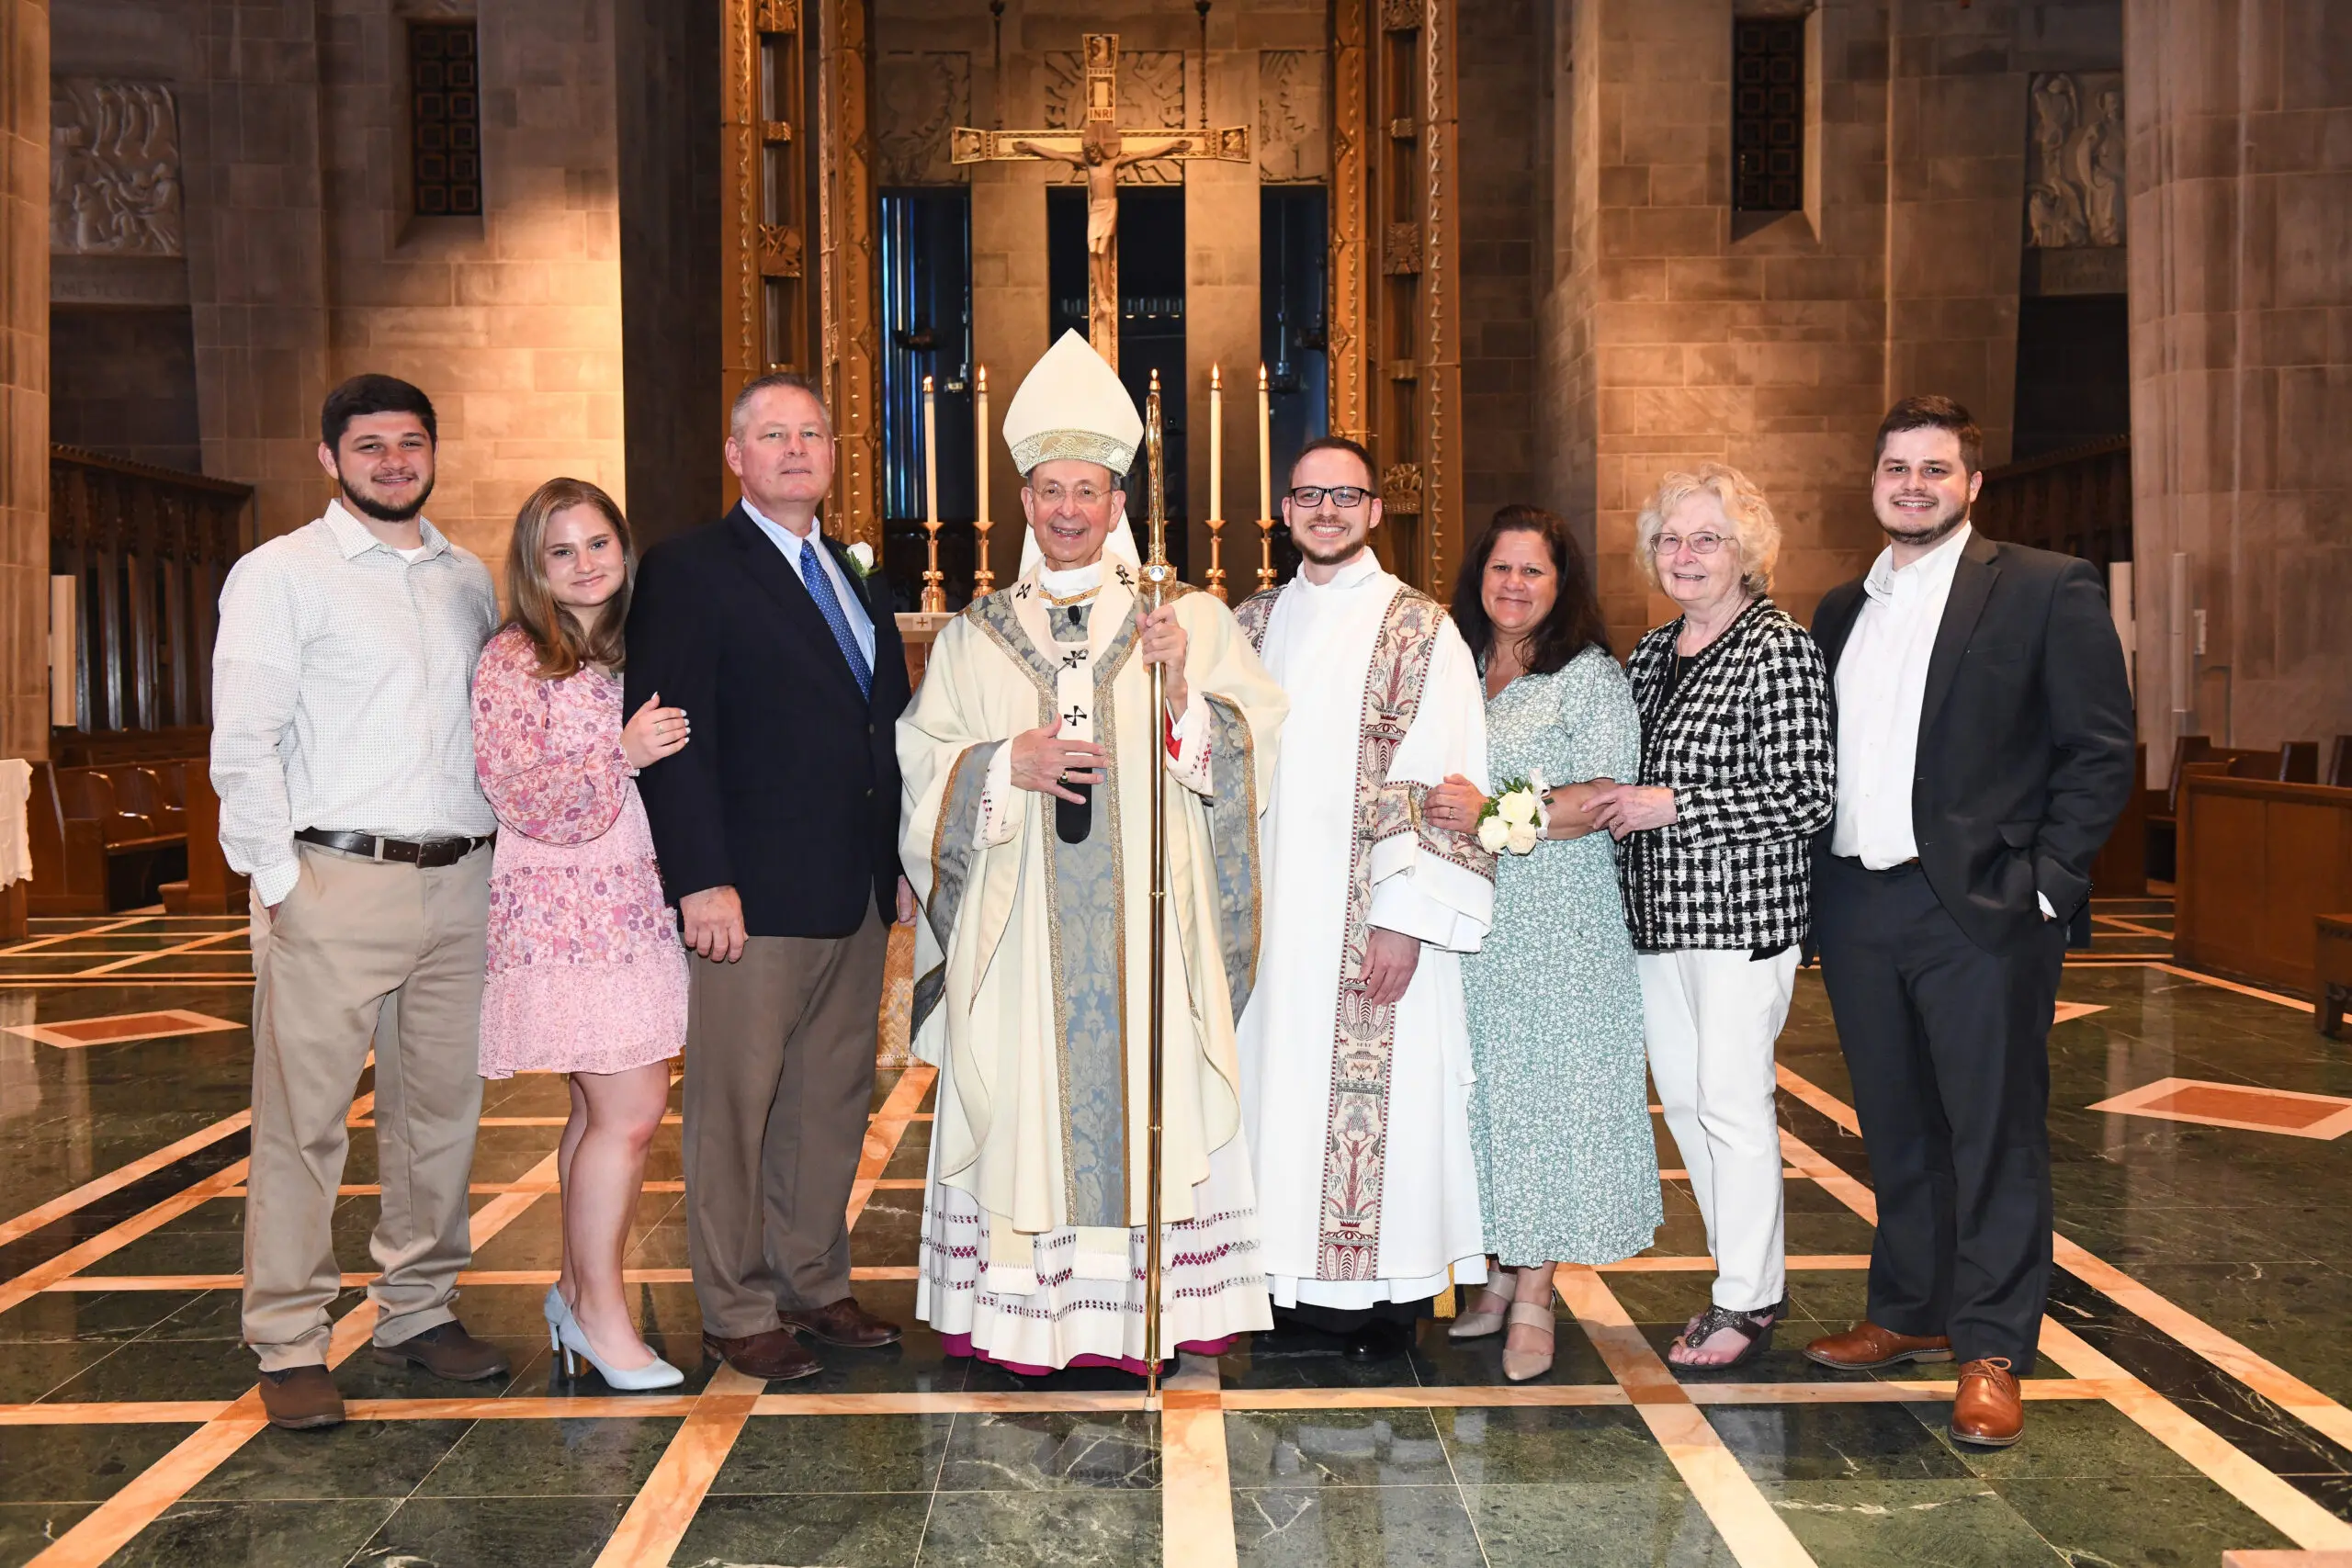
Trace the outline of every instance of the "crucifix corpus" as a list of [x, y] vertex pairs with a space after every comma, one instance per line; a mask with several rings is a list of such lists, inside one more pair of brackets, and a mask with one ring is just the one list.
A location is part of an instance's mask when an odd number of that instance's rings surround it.
[[1014, 130], [956, 128], [952, 134], [952, 160], [958, 164], [992, 161], [1057, 161], [1070, 164], [1086, 180], [1088, 193], [1089, 336], [1092, 348], [1115, 369], [1118, 360], [1119, 299], [1116, 239], [1118, 173], [1123, 168], [1152, 159], [1213, 159], [1246, 163], [1250, 157], [1249, 127], [1120, 130], [1117, 126], [1116, 73], [1118, 34], [1086, 34], [1083, 39], [1086, 108], [1080, 129]]

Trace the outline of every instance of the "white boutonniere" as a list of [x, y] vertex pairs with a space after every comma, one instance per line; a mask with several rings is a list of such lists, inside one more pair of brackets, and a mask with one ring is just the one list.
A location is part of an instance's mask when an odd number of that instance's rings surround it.
[[862, 540], [847, 545], [844, 553], [850, 566], [862, 581], [870, 578], [876, 570], [876, 558], [872, 547]]
[[1530, 853], [1544, 835], [1543, 814], [1544, 785], [1540, 778], [1506, 780], [1487, 801], [1476, 828], [1479, 844], [1490, 853], [1510, 852], [1517, 856]]

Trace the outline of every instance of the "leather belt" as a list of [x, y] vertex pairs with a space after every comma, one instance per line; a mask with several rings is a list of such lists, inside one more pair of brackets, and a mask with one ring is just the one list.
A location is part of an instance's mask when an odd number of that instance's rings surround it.
[[424, 870], [450, 866], [494, 839], [494, 835], [412, 840], [385, 838], [360, 832], [304, 829], [294, 833], [297, 840], [368, 859], [414, 865]]

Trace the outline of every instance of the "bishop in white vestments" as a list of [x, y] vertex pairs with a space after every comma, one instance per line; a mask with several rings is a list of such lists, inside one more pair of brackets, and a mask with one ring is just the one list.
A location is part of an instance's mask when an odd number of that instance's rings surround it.
[[[1116, 376], [1077, 333], [1068, 333], [1032, 371], [1004, 417], [1030, 528], [1017, 581], [977, 601], [940, 633], [897, 739], [905, 784], [900, 856], [924, 909], [917, 932], [913, 1049], [940, 1070], [916, 1308], [950, 1348], [1033, 1372], [1080, 1363], [1144, 1370], [1150, 848], [1153, 770], [1167, 773], [1168, 967], [1164, 1018], [1161, 1346], [1216, 1354], [1236, 1334], [1269, 1326], [1233, 1031], [1260, 968], [1259, 819], [1287, 705], [1222, 603], [1178, 585], [1162, 612], [1147, 613], [1120, 482], [1141, 436], [1140, 420]], [[1150, 664], [1167, 665], [1167, 712], [1150, 712]]]
[[1239, 1031], [1245, 1127], [1258, 1174], [1261, 1251], [1274, 1303], [1313, 1325], [1351, 1334], [1351, 1352], [1366, 1359], [1399, 1348], [1395, 1328], [1451, 1283], [1484, 1280], [1485, 1251], [1467, 1117], [1472, 1074], [1459, 955], [1477, 949], [1492, 919], [1494, 863], [1474, 839], [1430, 827], [1419, 810], [1428, 788], [1458, 773], [1487, 788], [1483, 694], [1472, 656], [1440, 605], [1381, 569], [1367, 542], [1381, 507], [1360, 447], [1328, 438], [1302, 454], [1283, 506], [1305, 560], [1297, 579], [1245, 603], [1238, 615], [1292, 705], [1264, 831], [1268, 893], [1260, 977]]

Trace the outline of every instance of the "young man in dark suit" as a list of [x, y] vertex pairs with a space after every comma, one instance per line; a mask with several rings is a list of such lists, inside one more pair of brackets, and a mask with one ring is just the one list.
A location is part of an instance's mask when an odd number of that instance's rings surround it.
[[2016, 1373], [2031, 1369], [2052, 1264], [2047, 1047], [2069, 924], [2089, 898], [2088, 871], [2133, 786], [2134, 712], [2121, 650], [2098, 576], [2086, 561], [1974, 536], [1967, 513], [1982, 485], [1982, 435], [1964, 408], [1942, 397], [1900, 401], [1880, 426], [1871, 504], [1889, 543], [1867, 576], [1825, 595], [1814, 625], [1832, 672], [1838, 722], [1837, 816], [1816, 847], [1814, 929], [1870, 1159], [1879, 1210], [1865, 1321], [1807, 1348], [1815, 1362], [1855, 1370], [1957, 1357], [1962, 1361], [1951, 1426], [1955, 1439], [1994, 1448], [2016, 1441], [2023, 1423]]
[[724, 519], [651, 548], [641, 564], [628, 628], [627, 693], [639, 703], [654, 693], [691, 716], [695, 744], [645, 771], [639, 781], [669, 897], [677, 905], [694, 960], [683, 1103], [690, 1258], [708, 1348], [747, 1376], [786, 1380], [820, 1370], [796, 1333], [854, 1348], [890, 1344], [900, 1330], [864, 1311], [852, 1293], [845, 1209], [866, 1131], [888, 921], [912, 915], [896, 850], [900, 784], [893, 729], [910, 691], [887, 586], [865, 554], [825, 536], [817, 513], [833, 480], [836, 445], [818, 391], [800, 377], [774, 374], [752, 381], [734, 401], [725, 455], [743, 499]]

